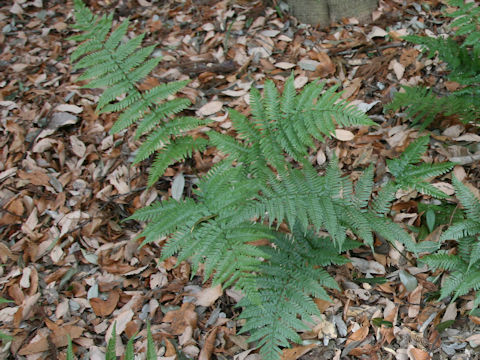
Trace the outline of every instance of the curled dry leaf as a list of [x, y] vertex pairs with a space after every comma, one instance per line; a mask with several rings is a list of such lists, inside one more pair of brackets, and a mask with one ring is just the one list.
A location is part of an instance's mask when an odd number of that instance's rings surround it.
[[180, 309], [171, 311], [165, 314], [163, 321], [167, 323], [171, 323], [172, 334], [179, 335], [183, 333], [188, 326], [190, 326], [195, 329], [197, 325], [197, 319], [198, 317], [195, 311], [195, 304], [186, 302], [182, 305]]
[[410, 360], [428, 360], [431, 358], [429, 354], [425, 351], [414, 347], [411, 345], [410, 345], [407, 351], [407, 353], [409, 357]]
[[109, 296], [107, 300], [103, 300], [97, 297], [90, 299], [90, 304], [92, 307], [94, 312], [97, 316], [104, 317], [110, 315], [115, 309], [118, 303], [120, 295], [118, 291], [114, 290], [114, 291], [110, 292]]
[[218, 329], [216, 326], [208, 335], [206, 339], [203, 347], [200, 352], [200, 354], [198, 358], [198, 360], [210, 360], [212, 354], [215, 347], [215, 342]]

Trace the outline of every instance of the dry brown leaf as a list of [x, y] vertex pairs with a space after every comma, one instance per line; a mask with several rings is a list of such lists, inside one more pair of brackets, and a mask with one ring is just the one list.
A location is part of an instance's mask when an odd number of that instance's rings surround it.
[[165, 314], [163, 321], [167, 323], [171, 323], [172, 334], [179, 335], [183, 333], [185, 329], [189, 326], [196, 329], [198, 316], [195, 310], [195, 304], [187, 302], [182, 305], [180, 309], [171, 311]]
[[353, 341], [363, 341], [367, 336], [369, 332], [369, 326], [367, 322], [366, 324], [364, 324], [358, 329], [349, 336], [347, 340], [347, 344]]
[[215, 347], [215, 342], [218, 329], [217, 327], [214, 327], [208, 335], [201, 350], [198, 360], [210, 360], [212, 354]]
[[78, 114], [82, 112], [83, 110], [83, 108], [79, 106], [71, 104], [62, 104], [55, 107], [56, 112], [57, 111], [64, 112], [68, 112]]
[[94, 312], [97, 316], [104, 317], [110, 315], [115, 309], [118, 303], [120, 295], [118, 290], [110, 292], [109, 296], [107, 300], [103, 300], [100, 298], [91, 298], [89, 302]]
[[[84, 330], [83, 328], [77, 326], [71, 325], [64, 325], [66, 326], [58, 327], [53, 333], [50, 339], [55, 346], [60, 347], [64, 347], [68, 345], [68, 335], [72, 340], [80, 337]], [[42, 337], [40, 340], [30, 343], [21, 348], [19, 352], [18, 351], [19, 355], [31, 355], [46, 351], [49, 349], [49, 341], [47, 337]]]
[[285, 62], [278, 62], [273, 65], [281, 69], [287, 70], [295, 67], [296, 65], [296, 64]]
[[407, 351], [408, 357], [409, 355], [410, 360], [428, 360], [430, 359], [430, 355], [425, 351], [414, 347], [411, 345], [410, 345]]
[[420, 309], [421, 297], [423, 288], [420, 284], [409, 294], [408, 299], [410, 305], [408, 309], [408, 316], [412, 318], [415, 318], [419, 313]]
[[222, 294], [223, 293], [221, 285], [217, 285], [217, 286], [201, 290], [199, 293], [195, 294], [196, 299], [196, 305], [208, 307], [214, 304], [215, 302]]
[[289, 349], [285, 349], [282, 351], [281, 360], [296, 360], [307, 353], [312, 349], [316, 347], [318, 345], [314, 344], [308, 344], [310, 345], [301, 346], [297, 346]]
[[480, 346], [480, 334], [475, 334], [465, 339], [465, 340], [471, 343], [476, 347]]
[[457, 315], [457, 311], [456, 302], [451, 302], [447, 307], [441, 321], [442, 323], [447, 321], [456, 320]]
[[122, 334], [125, 329], [127, 325], [132, 319], [134, 315], [134, 312], [130, 309], [126, 309], [128, 310], [123, 311], [117, 315], [114, 319], [112, 319], [111, 323], [108, 329], [107, 330], [105, 338], [106, 342], [108, 342], [112, 335], [113, 330], [113, 326], [116, 325], [116, 335], [118, 336]]
[[200, 108], [196, 113], [200, 116], [209, 116], [214, 114], [218, 112], [222, 109], [223, 105], [223, 102], [219, 101], [212, 101], [208, 103], [207, 103]]

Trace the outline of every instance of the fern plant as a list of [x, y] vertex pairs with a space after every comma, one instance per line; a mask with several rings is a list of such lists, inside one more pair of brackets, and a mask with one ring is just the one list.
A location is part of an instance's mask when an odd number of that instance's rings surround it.
[[[346, 236], [347, 230], [373, 248], [375, 233], [391, 241], [400, 241], [410, 250], [416, 252], [431, 246], [430, 242], [416, 244], [407, 232], [387, 218], [395, 190], [404, 186], [414, 186], [422, 191], [439, 196], [423, 179], [442, 173], [452, 166], [413, 166], [426, 148], [427, 138], [423, 138], [409, 148], [405, 156], [390, 163], [398, 183], [391, 182], [372, 200], [374, 168], [370, 165], [355, 184], [339, 171], [336, 159], [332, 159], [323, 176], [308, 161], [308, 146], [330, 134], [339, 118], [342, 124], [372, 124], [368, 118], [343, 102], [337, 102], [338, 95], [330, 89], [322, 94], [322, 86], [312, 83], [299, 94], [293, 89], [293, 76], [285, 82], [283, 94], [278, 93], [272, 81], [266, 81], [263, 97], [255, 88], [250, 93], [252, 113], [250, 118], [234, 110], [229, 111], [233, 126], [238, 132], [237, 136], [231, 136], [213, 131], [209, 133], [210, 142], [226, 155], [225, 159], [210, 170], [200, 181], [194, 191], [195, 197], [179, 201], [172, 199], [155, 203], [136, 212], [130, 219], [148, 222], [141, 236], [144, 245], [173, 233], [162, 248], [162, 259], [177, 254], [179, 262], [190, 259], [196, 272], [199, 262], [204, 264], [204, 279], [213, 278], [213, 284], [232, 285], [247, 295], [240, 305], [244, 308], [242, 316], [247, 319], [245, 328], [262, 347], [261, 352], [265, 359], [277, 359], [281, 347], [299, 339], [295, 331], [306, 327], [297, 317], [306, 320], [316, 313], [309, 296], [327, 298], [320, 286], [337, 287], [320, 266], [344, 261], [335, 254], [349, 248], [351, 243]], [[314, 236], [316, 231], [328, 231], [329, 239], [320, 239]], [[269, 246], [255, 246], [259, 239], [269, 239]], [[279, 233], [280, 224], [288, 225], [288, 234]], [[410, 181], [406, 180], [407, 172], [411, 173]]]
[[456, 195], [464, 209], [465, 219], [455, 222], [442, 234], [441, 241], [454, 240], [457, 245], [457, 254], [442, 250], [435, 254], [427, 256], [421, 259], [433, 269], [441, 269], [451, 272], [441, 286], [440, 293], [441, 300], [453, 294], [453, 301], [460, 296], [464, 295], [473, 290], [477, 291], [473, 306], [473, 310], [477, 308], [480, 304], [480, 267], [480, 201], [472, 192], [472, 191], [454, 176], [452, 181], [456, 191]]
[[394, 185], [391, 192], [401, 189], [413, 189], [423, 194], [442, 199], [448, 197], [445, 193], [428, 182], [428, 179], [442, 175], [450, 171], [453, 167], [455, 163], [447, 162], [430, 164], [421, 162], [421, 157], [427, 150], [429, 140], [429, 136], [423, 136], [411, 143], [398, 158], [387, 160], [388, 169], [395, 178]]
[[[319, 314], [310, 297], [328, 298], [325, 288], [337, 288], [336, 284], [323, 267], [330, 264], [340, 264], [347, 261], [339, 254], [355, 245], [346, 233], [372, 247], [377, 234], [390, 241], [399, 241], [413, 252], [420, 248], [405, 230], [387, 217], [396, 189], [403, 187], [412, 187], [434, 196], [441, 196], [423, 180], [442, 173], [452, 166], [412, 166], [419, 161], [428, 140], [419, 140], [398, 159], [388, 163], [396, 182], [389, 182], [372, 200], [374, 168], [368, 166], [355, 184], [340, 172], [336, 159], [332, 158], [325, 171], [316, 168], [309, 162], [309, 155], [318, 142], [330, 137], [337, 127], [359, 125], [376, 125], [365, 114], [341, 99], [336, 86], [325, 89], [323, 84], [311, 83], [299, 93], [295, 90], [293, 75], [288, 78], [281, 94], [272, 80], [265, 81], [263, 95], [254, 87], [250, 93], [251, 115], [245, 115], [230, 109], [229, 115], [237, 134], [230, 135], [212, 130], [207, 133], [208, 139], [194, 140], [184, 133], [205, 121], [197, 119], [172, 116], [188, 106], [185, 100], [167, 100], [169, 96], [185, 86], [185, 82], [162, 85], [144, 93], [137, 89], [138, 82], [152, 70], [158, 59], [147, 60], [154, 47], [138, 50], [141, 38], [121, 42], [129, 23], [124, 23], [111, 33], [112, 16], [96, 18], [80, 1], [76, 0], [77, 27], [84, 32], [74, 39], [84, 41], [73, 54], [79, 68], [86, 68], [81, 79], [94, 79], [87, 86], [106, 88], [99, 100], [99, 111], [123, 111], [112, 131], [123, 129], [138, 120], [137, 137], [151, 131], [138, 151], [136, 160], [140, 161], [155, 151], [159, 152], [149, 175], [149, 185], [161, 176], [167, 164], [186, 156], [194, 149], [200, 150], [213, 145], [226, 157], [199, 180], [190, 199], [159, 201], [134, 213], [130, 218], [147, 223], [139, 238], [143, 238], [142, 246], [167, 237], [162, 249], [162, 259], [176, 254], [179, 264], [186, 259], [193, 264], [193, 275], [202, 263], [205, 281], [211, 278], [214, 285], [234, 286], [246, 295], [239, 305], [246, 323], [244, 328], [261, 347], [260, 351], [266, 360], [278, 359], [282, 348], [299, 339], [296, 331], [305, 328], [304, 322]], [[327, 232], [329, 237], [319, 237], [319, 232]]]
[[474, 2], [466, 3], [462, 0], [450, 0], [450, 5], [457, 7], [457, 11], [445, 15], [455, 18], [449, 26], [454, 30], [454, 35], [448, 38], [436, 37], [436, 38], [411, 35], [404, 37], [405, 40], [421, 45], [426, 51], [429, 58], [436, 56], [442, 61], [446, 63], [448, 72], [447, 79], [459, 83], [462, 88], [442, 97], [438, 97], [430, 90], [420, 86], [416, 87], [403, 87], [404, 91], [396, 93], [392, 102], [385, 108], [395, 110], [404, 108], [407, 115], [411, 118], [414, 125], [421, 123], [421, 128], [425, 128], [431, 124], [438, 115], [457, 117], [464, 122], [478, 121], [480, 117], [480, 106], [478, 100], [480, 92], [480, 6]]
[[137, 163], [157, 152], [156, 156], [149, 174], [148, 185], [153, 185], [164, 172], [169, 165], [191, 155], [193, 151], [205, 149], [207, 142], [202, 138], [195, 139], [187, 134], [189, 130], [196, 128], [206, 121], [193, 117], [177, 117], [173, 116], [190, 107], [190, 101], [185, 98], [168, 99], [186, 86], [189, 81], [179, 81], [158, 85], [146, 91], [139, 90], [139, 85], [153, 70], [161, 60], [161, 57], [150, 57], [156, 46], [140, 47], [145, 34], [124, 41], [129, 25], [128, 19], [112, 31], [113, 14], [97, 17], [79, 0], [74, 1], [76, 23], [72, 26], [82, 32], [69, 38], [81, 43], [71, 55], [71, 60], [75, 63], [74, 70], [86, 69], [77, 81], [89, 80], [83, 88], [100, 88], [105, 89], [98, 100], [97, 113], [122, 112], [109, 132], [117, 133], [129, 127], [134, 123], [138, 123], [135, 138], [146, 137], [136, 154], [133, 163]]

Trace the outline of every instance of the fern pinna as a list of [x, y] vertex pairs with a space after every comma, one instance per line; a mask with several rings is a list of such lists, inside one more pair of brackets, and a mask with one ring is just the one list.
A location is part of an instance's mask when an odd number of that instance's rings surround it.
[[453, 295], [453, 301], [460, 296], [467, 294], [471, 290], [477, 291], [473, 305], [473, 310], [479, 307], [480, 303], [480, 258], [480, 201], [467, 186], [460, 181], [453, 175], [452, 180], [456, 192], [456, 196], [459, 200], [464, 209], [464, 219], [453, 223], [441, 236], [441, 243], [450, 240], [454, 240], [457, 246], [456, 253], [448, 252], [444, 250], [440, 250], [435, 254], [424, 257], [422, 261], [429, 265], [432, 269], [442, 269], [450, 272], [443, 283], [441, 288], [440, 295], [441, 299]]
[[420, 86], [414, 87], [403, 87], [403, 91], [396, 93], [392, 102], [385, 107], [386, 110], [391, 109], [396, 110], [404, 107], [406, 113], [412, 120], [413, 124], [421, 124], [422, 129], [428, 127], [435, 119], [437, 115], [450, 116], [455, 116], [465, 123], [480, 120], [480, 107], [478, 99], [480, 93], [480, 6], [474, 2], [466, 2], [462, 0], [450, 0], [449, 4], [458, 8], [453, 13], [445, 13], [445, 15], [454, 18], [450, 26], [454, 31], [454, 36], [447, 38], [410, 35], [403, 38], [408, 41], [422, 46], [427, 52], [427, 56], [431, 58], [438, 56], [440, 60], [446, 63], [448, 72], [447, 79], [459, 83], [461, 88], [445, 96], [439, 97], [431, 90]]
[[98, 113], [115, 112], [122, 112], [109, 132], [117, 133], [137, 122], [136, 138], [146, 135], [146, 139], [137, 151], [133, 162], [137, 163], [157, 152], [156, 156], [149, 174], [148, 186], [153, 185], [164, 172], [169, 165], [190, 155], [196, 150], [203, 150], [207, 144], [204, 138], [194, 139], [186, 134], [206, 121], [193, 117], [173, 117], [190, 106], [190, 101], [185, 98], [167, 99], [185, 87], [189, 81], [178, 81], [159, 85], [147, 91], [139, 91], [138, 86], [153, 70], [161, 60], [161, 56], [150, 58], [156, 46], [140, 47], [145, 34], [140, 35], [124, 42], [130, 21], [126, 20], [114, 30], [112, 30], [113, 14], [97, 17], [79, 0], [74, 0], [76, 24], [73, 26], [82, 32], [69, 38], [81, 43], [71, 55], [71, 59], [75, 64], [74, 69], [86, 69], [77, 81], [89, 80], [83, 88], [103, 88], [104, 90], [98, 101], [97, 109]]

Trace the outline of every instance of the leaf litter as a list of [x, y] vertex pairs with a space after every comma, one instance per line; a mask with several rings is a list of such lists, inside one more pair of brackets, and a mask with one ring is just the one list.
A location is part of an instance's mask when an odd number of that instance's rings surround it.
[[[122, 220], [157, 199], [189, 197], [197, 177], [220, 158], [215, 151], [194, 154], [193, 160], [167, 168], [165, 175], [153, 188], [146, 188], [148, 160], [135, 167], [129, 165], [138, 146], [130, 130], [115, 136], [108, 135], [116, 115], [94, 113], [97, 92], [80, 89], [67, 57], [75, 45], [67, 40], [72, 13], [71, 4], [58, 1], [15, 1], [0, 5], [0, 70], [3, 76], [0, 82], [0, 220], [1, 298], [9, 300], [0, 304], [1, 357], [23, 356], [29, 359], [66, 357], [67, 334], [72, 340], [77, 358], [102, 358], [116, 320], [118, 356], [123, 352], [127, 338], [139, 331], [135, 349], [138, 354], [146, 350], [146, 319], [150, 321], [159, 357], [178, 360], [183, 356], [202, 359], [258, 359], [256, 351], [237, 330], [242, 326], [235, 305], [243, 295], [201, 283], [202, 268], [194, 275], [187, 261], [174, 268], [176, 257], [157, 263], [164, 238], [139, 249], [136, 239], [142, 224]], [[442, 92], [455, 89], [456, 83], [442, 83], [435, 75], [442, 65], [419, 56], [418, 50], [400, 39], [408, 33], [445, 34], [447, 20], [441, 17], [442, 1], [406, 2], [394, 0], [381, 0], [370, 24], [360, 24], [354, 19], [344, 19], [325, 29], [304, 25], [277, 8], [256, 0], [130, 2], [109, 0], [89, 3], [94, 12], [115, 12], [116, 21], [135, 16], [132, 34], [147, 30], [146, 43], [156, 44], [163, 61], [142, 86], [147, 89], [163, 81], [192, 79], [182, 93], [194, 103], [190, 111], [200, 116], [216, 116], [214, 125], [228, 131], [230, 125], [224, 109], [230, 107], [247, 112], [249, 87], [271, 77], [280, 86], [293, 71], [297, 90], [310, 81], [321, 80], [330, 85], [340, 83], [344, 99], [354, 102], [379, 124], [377, 129], [355, 128], [339, 130], [311, 156], [320, 167], [334, 151], [342, 167], [354, 176], [356, 168], [376, 164], [378, 182], [386, 175], [386, 160], [398, 155], [420, 133], [402, 124], [402, 114], [383, 114], [382, 107], [402, 85], [424, 84]], [[378, 359], [473, 359], [480, 344], [479, 318], [467, 313], [473, 297], [468, 294], [451, 303], [428, 301], [430, 294], [438, 290], [432, 278], [439, 275], [412, 267], [412, 255], [377, 238], [376, 254], [362, 248], [350, 252], [352, 263], [329, 270], [343, 286], [341, 291], [331, 291], [332, 303], [315, 300], [323, 315], [311, 330], [300, 334], [303, 343], [283, 352], [283, 359], [338, 359], [342, 357]], [[432, 140], [426, 161], [457, 161], [454, 173], [478, 186], [479, 138], [474, 129], [446, 118], [439, 126], [444, 132], [431, 134]], [[419, 224], [418, 203], [426, 200], [415, 194], [403, 195], [396, 201], [397, 220], [408, 225]], [[438, 187], [452, 190], [448, 182], [440, 181]]]

